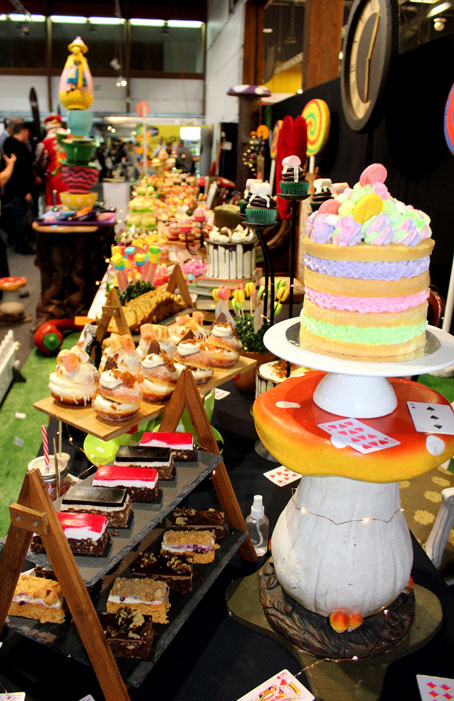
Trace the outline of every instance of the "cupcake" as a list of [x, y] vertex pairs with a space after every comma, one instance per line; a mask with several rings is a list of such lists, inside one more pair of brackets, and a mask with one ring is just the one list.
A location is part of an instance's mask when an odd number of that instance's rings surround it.
[[96, 368], [90, 361], [88, 354], [78, 346], [74, 346], [71, 350], [64, 349], [58, 353], [55, 372], [50, 375], [49, 382], [49, 389], [52, 397], [66, 404], [75, 405], [83, 405], [90, 404], [95, 395], [98, 384], [98, 372]]
[[295, 195], [306, 195], [308, 190], [309, 184], [305, 177], [303, 170], [301, 167], [301, 161], [297, 156], [293, 155], [287, 157], [282, 160], [282, 172], [280, 184], [281, 193]]
[[277, 211], [276, 206], [276, 201], [272, 198], [270, 184], [268, 183], [256, 183], [251, 185], [251, 196], [248, 204], [246, 208], [246, 217], [248, 222], [256, 224], [273, 224], [276, 218]]
[[332, 182], [330, 179], [326, 178], [324, 179], [318, 179], [314, 181], [314, 193], [312, 196], [311, 207], [313, 212], [319, 209], [322, 204], [326, 201], [332, 198], [332, 194], [331, 190]]

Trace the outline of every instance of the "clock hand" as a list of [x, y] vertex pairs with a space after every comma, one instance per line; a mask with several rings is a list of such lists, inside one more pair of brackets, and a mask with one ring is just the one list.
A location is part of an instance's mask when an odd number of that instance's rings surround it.
[[373, 51], [377, 35], [380, 18], [380, 14], [377, 10], [375, 22], [373, 29], [367, 57], [366, 58], [365, 81], [364, 92], [365, 100], [367, 103], [368, 97], [370, 77], [370, 65]]

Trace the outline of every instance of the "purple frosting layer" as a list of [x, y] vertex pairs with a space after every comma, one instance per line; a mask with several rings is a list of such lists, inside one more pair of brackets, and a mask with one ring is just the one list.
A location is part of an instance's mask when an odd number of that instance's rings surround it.
[[309, 254], [305, 254], [304, 259], [305, 266], [310, 270], [319, 273], [331, 276], [370, 280], [384, 280], [389, 281], [415, 277], [427, 271], [429, 268], [430, 257], [428, 256], [414, 260], [402, 261], [363, 262], [353, 261], [335, 261], [316, 257]]

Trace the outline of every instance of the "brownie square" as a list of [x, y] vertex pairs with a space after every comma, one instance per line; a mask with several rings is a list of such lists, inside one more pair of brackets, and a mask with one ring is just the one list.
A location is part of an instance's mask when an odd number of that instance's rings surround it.
[[193, 564], [192, 557], [188, 557], [182, 556], [157, 554], [150, 552], [144, 552], [138, 556], [131, 566], [131, 571], [135, 577], [147, 577], [156, 579], [160, 579], [166, 582], [172, 591], [177, 591], [184, 595], [189, 594], [192, 590]]
[[131, 501], [126, 488], [122, 487], [96, 487], [73, 485], [63, 497], [61, 507], [61, 511], [75, 513], [94, 513], [106, 516], [109, 527], [126, 528], [128, 524], [131, 513]]
[[107, 641], [115, 657], [147, 660], [151, 657], [154, 637], [154, 629], [152, 619], [148, 616], [144, 617], [139, 611], [127, 608], [121, 608], [115, 613], [100, 613], [99, 618]]
[[115, 465], [127, 465], [146, 468], [154, 468], [158, 470], [159, 480], [171, 480], [174, 476], [174, 459], [171, 450], [167, 448], [144, 446], [132, 446], [126, 445], [119, 447], [115, 460]]
[[[78, 555], [99, 556], [104, 556], [111, 541], [110, 534], [106, 531], [97, 541], [95, 541], [89, 538], [85, 539], [80, 539], [68, 538], [67, 540], [73, 554]], [[37, 554], [45, 551], [43, 544], [39, 535], [34, 535], [32, 540], [31, 547], [32, 552]]]
[[171, 529], [176, 530], [210, 530], [214, 531], [216, 541], [221, 540], [225, 538], [227, 534], [227, 526], [224, 515], [224, 512], [217, 510], [211, 508], [207, 510], [196, 510], [191, 508], [181, 507], [176, 507], [171, 514]]

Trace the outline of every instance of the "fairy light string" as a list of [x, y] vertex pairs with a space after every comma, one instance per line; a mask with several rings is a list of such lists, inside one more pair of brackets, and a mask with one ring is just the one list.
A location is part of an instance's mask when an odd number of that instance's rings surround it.
[[336, 521], [328, 516], [310, 510], [304, 507], [300, 507], [296, 504], [295, 497], [295, 490], [292, 490], [292, 495], [291, 500], [294, 507], [303, 515], [308, 515], [327, 520], [335, 526], [339, 526], [354, 523], [360, 523], [367, 525], [374, 521], [388, 524], [392, 522], [394, 518], [405, 511], [404, 507], [400, 506], [394, 511], [388, 519], [370, 516], [366, 516], [359, 518], [349, 519], [342, 521]]

